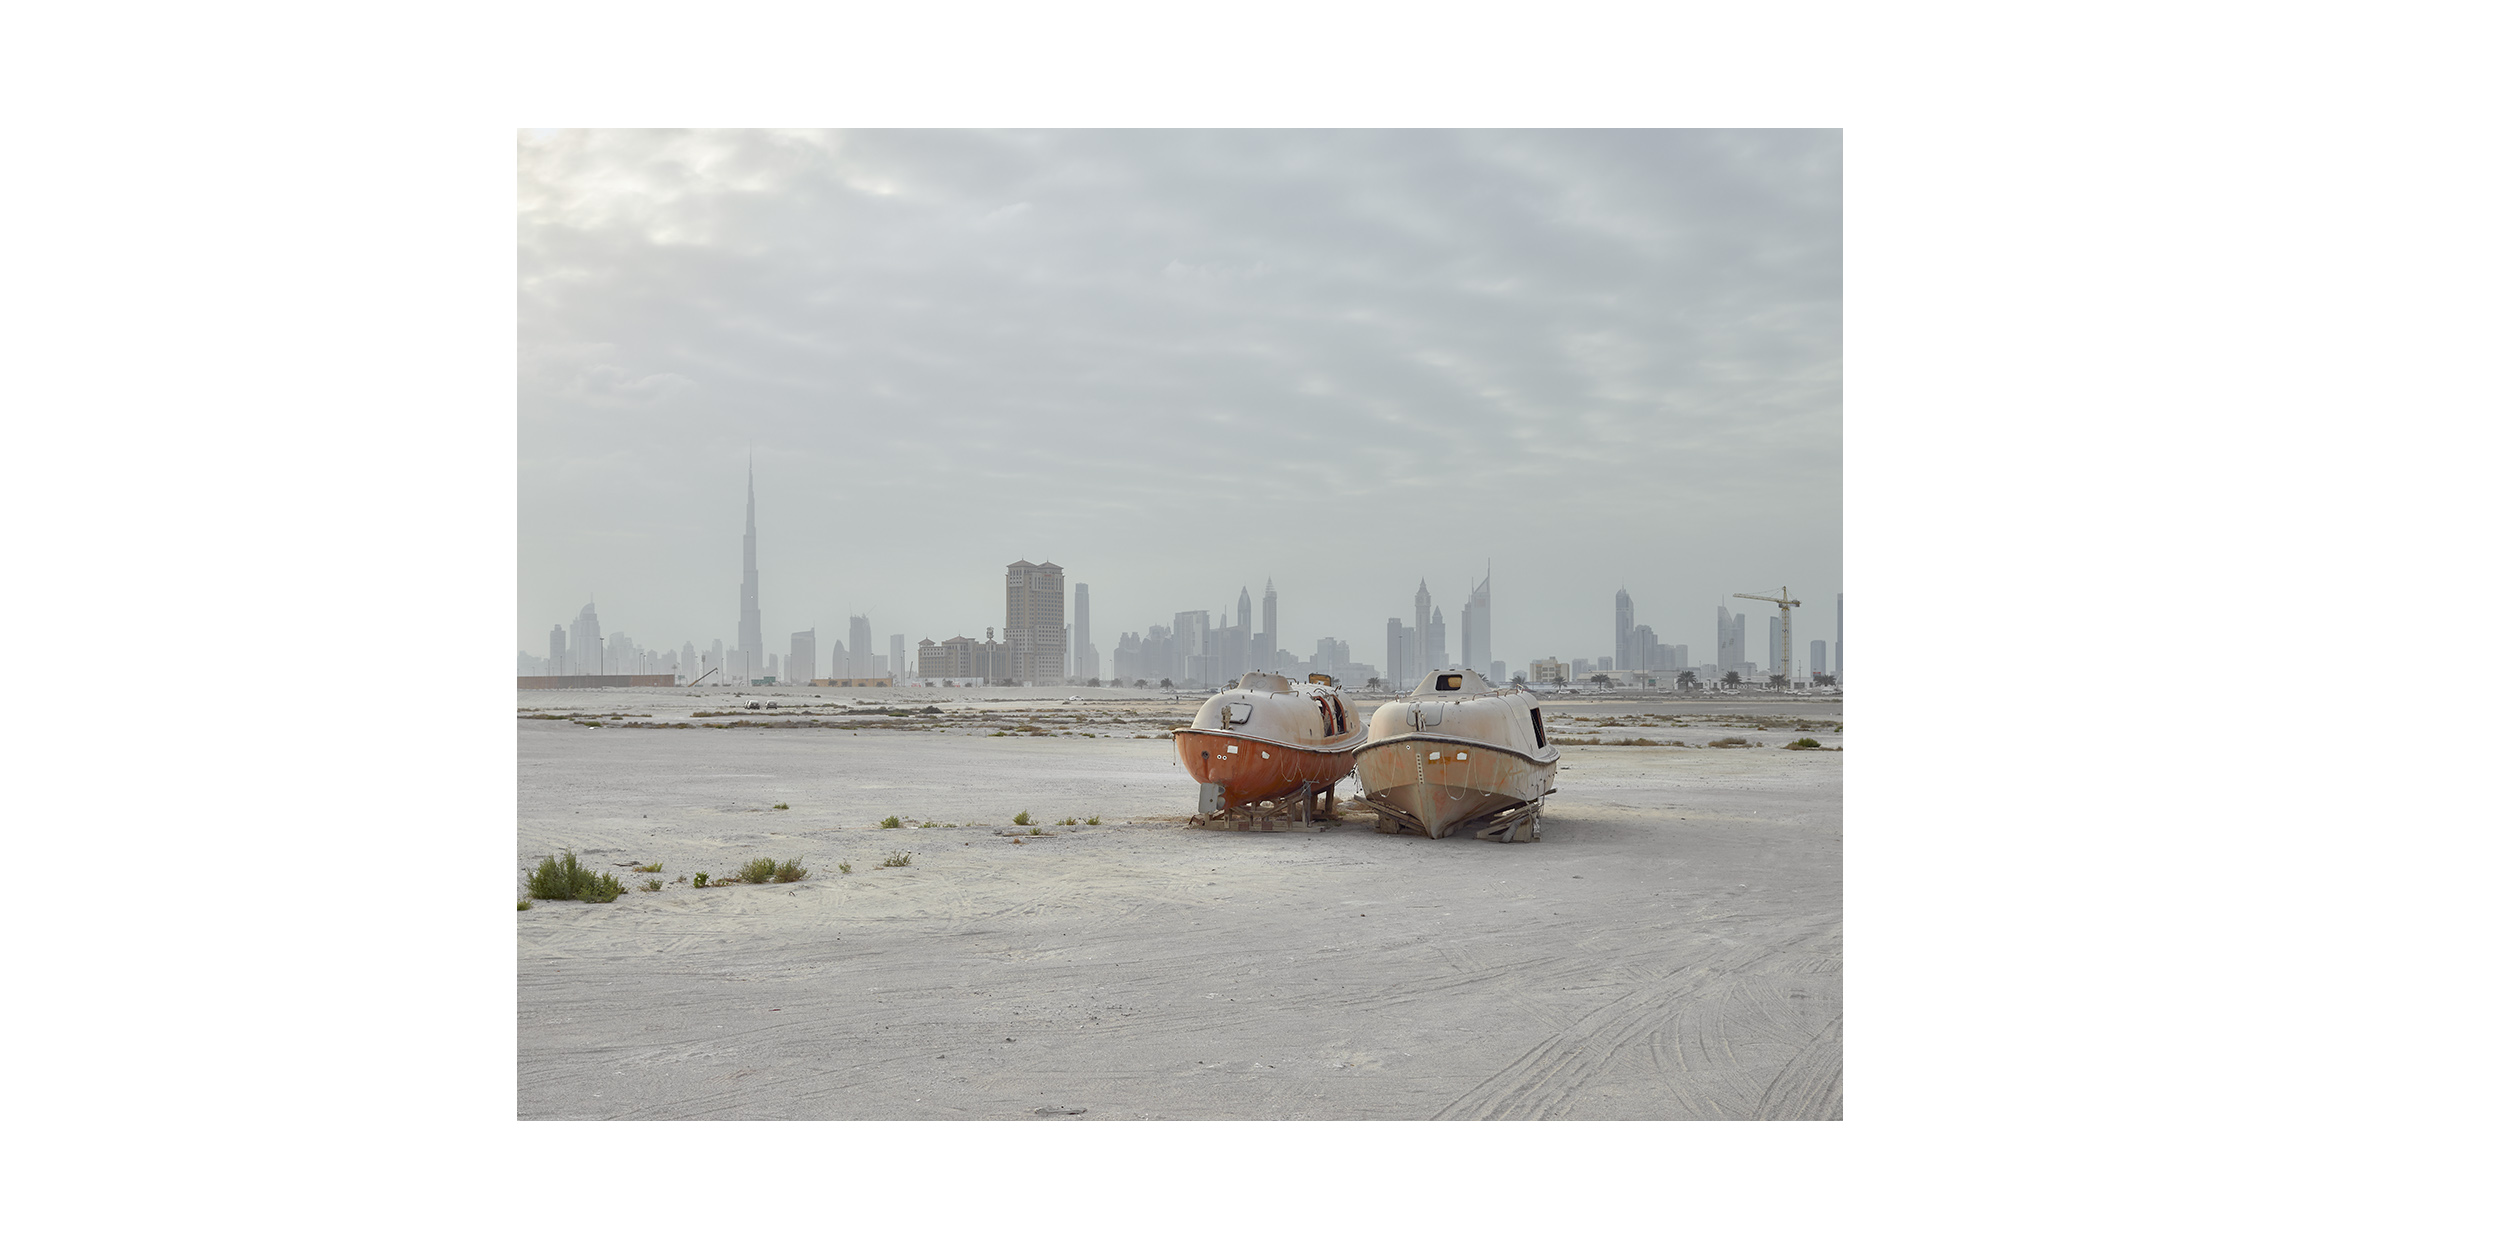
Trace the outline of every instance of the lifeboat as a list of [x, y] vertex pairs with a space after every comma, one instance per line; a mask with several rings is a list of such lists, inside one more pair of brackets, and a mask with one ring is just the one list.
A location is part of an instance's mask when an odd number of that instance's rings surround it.
[[1236, 686], [1206, 699], [1189, 728], [1173, 731], [1179, 760], [1200, 785], [1199, 814], [1216, 817], [1260, 802], [1299, 802], [1305, 820], [1323, 794], [1329, 811], [1334, 812], [1334, 786], [1351, 771], [1353, 754], [1368, 734], [1360, 715], [1351, 715], [1339, 691], [1322, 675], [1298, 684], [1277, 673], [1244, 674]]
[[1355, 752], [1355, 764], [1367, 804], [1382, 815], [1383, 827], [1438, 839], [1466, 829], [1482, 840], [1539, 841], [1542, 806], [1559, 768], [1559, 751], [1548, 742], [1538, 701], [1523, 689], [1492, 686], [1471, 669], [1445, 669], [1428, 674], [1406, 698], [1381, 705], [1372, 716], [1368, 741]]

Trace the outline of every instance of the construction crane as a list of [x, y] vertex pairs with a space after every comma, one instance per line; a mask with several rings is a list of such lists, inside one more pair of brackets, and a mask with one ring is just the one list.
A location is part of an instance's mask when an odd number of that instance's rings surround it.
[[1793, 642], [1790, 615], [1791, 608], [1801, 605], [1801, 601], [1789, 599], [1784, 585], [1777, 596], [1738, 592], [1735, 597], [1759, 600], [1776, 603], [1781, 609], [1780, 652], [1779, 658], [1781, 665], [1783, 683], [1793, 683], [1793, 669], [1791, 661]]

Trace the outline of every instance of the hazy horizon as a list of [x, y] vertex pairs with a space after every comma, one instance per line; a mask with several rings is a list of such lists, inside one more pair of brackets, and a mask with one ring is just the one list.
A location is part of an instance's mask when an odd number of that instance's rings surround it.
[[1604, 132], [530, 133], [520, 139], [519, 645], [532, 653], [595, 596], [604, 628], [654, 649], [735, 640], [748, 456], [753, 449], [766, 649], [814, 626], [822, 655], [864, 613], [877, 640], [972, 635], [1001, 622], [1005, 565], [1050, 560], [1090, 587], [1092, 636], [1107, 676], [1118, 636], [1278, 587], [1281, 645], [1304, 658], [1325, 634], [1376, 666], [1388, 617], [1410, 618], [1416, 581], [1428, 581], [1457, 651], [1459, 604], [1491, 560], [1497, 660], [1611, 655], [1614, 590], [1628, 588], [1643, 624], [1709, 662], [1717, 604], [1748, 614], [1748, 657], [1761, 664], [1768, 604], [1728, 596], [1786, 586], [1798, 599], [1797, 640], [1828, 639], [1840, 575], [1840, 144], [1837, 132]]

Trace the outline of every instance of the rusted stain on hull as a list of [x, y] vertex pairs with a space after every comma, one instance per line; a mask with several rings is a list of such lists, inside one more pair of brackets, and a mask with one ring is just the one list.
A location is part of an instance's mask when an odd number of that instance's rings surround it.
[[1539, 705], [1526, 691], [1492, 686], [1471, 670], [1457, 669], [1429, 673], [1407, 697], [1374, 710], [1369, 743], [1356, 751], [1356, 769], [1369, 804], [1383, 812], [1388, 824], [1441, 838], [1470, 825], [1508, 842], [1523, 830], [1533, 840], [1539, 810], [1559, 768], [1559, 751], [1545, 739]]
[[1226, 811], [1254, 803], [1329, 790], [1352, 771], [1353, 753], [1369, 736], [1362, 718], [1352, 715], [1338, 692], [1327, 685], [1295, 683], [1278, 674], [1246, 673], [1236, 687], [1206, 699], [1188, 728], [1174, 731], [1175, 749], [1182, 764], [1199, 784], [1222, 786], [1220, 802], [1200, 808], [1202, 812]]
[[1431, 838], [1445, 837], [1471, 822], [1539, 801], [1550, 789], [1559, 762], [1539, 762], [1483, 744], [1453, 739], [1412, 735], [1367, 746], [1356, 759], [1367, 802], [1407, 817]]
[[1293, 748], [1227, 733], [1183, 729], [1173, 733], [1184, 766], [1197, 782], [1222, 784], [1227, 806], [1238, 806], [1292, 794], [1306, 784], [1316, 791], [1334, 784], [1353, 770], [1352, 747], [1334, 750]]

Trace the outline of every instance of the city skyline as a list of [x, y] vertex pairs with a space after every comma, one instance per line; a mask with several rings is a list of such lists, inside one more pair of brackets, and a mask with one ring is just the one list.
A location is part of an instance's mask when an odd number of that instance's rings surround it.
[[[738, 642], [738, 524], [752, 448], [764, 651], [811, 627], [831, 650], [854, 614], [919, 639], [1001, 624], [992, 571], [1018, 559], [1056, 561], [1088, 586], [1094, 647], [1195, 608], [1222, 615], [1273, 576], [1283, 601], [1278, 644], [1300, 655], [1327, 636], [1367, 653], [1422, 579], [1445, 612], [1444, 651], [1463, 651], [1465, 595], [1490, 565], [1499, 581], [1493, 659], [1612, 655], [1607, 596], [1626, 586], [1661, 639], [1709, 653], [1711, 610], [1733, 592], [1798, 588], [1800, 638], [1824, 637], [1840, 571], [1839, 137], [1833, 132], [555, 132], [521, 139], [517, 637], [533, 652], [595, 592], [604, 618], [665, 645]], [[1395, 544], [1397, 526], [1420, 514], [1430, 542]]]
[[[1253, 634], [1249, 588], [1241, 585], [1229, 614], [1181, 608], [1173, 633], [1183, 633], [1181, 614], [1217, 621], [1179, 653], [1212, 660], [1211, 673], [1276, 668], [1282, 653], [1296, 657], [1290, 668], [1325, 670], [1328, 655], [1376, 670], [1393, 685], [1408, 684], [1430, 669], [1464, 665], [1492, 677], [1495, 665], [1521, 675], [1536, 658], [1560, 658], [1568, 669], [1667, 671], [1680, 667], [1775, 672], [1778, 618], [1763, 622], [1768, 635], [1759, 649], [1747, 638], [1748, 616], [1718, 605], [1711, 662], [1689, 663], [1690, 644], [1660, 635], [1651, 624], [1637, 624], [1629, 591], [1619, 586], [1613, 597], [1613, 648], [1595, 655], [1566, 648], [1512, 658], [1474, 640], [1492, 635], [1491, 567], [1482, 580], [1471, 584], [1461, 616], [1461, 653], [1447, 652], [1446, 616], [1422, 578], [1407, 603], [1420, 627], [1391, 616], [1380, 655], [1373, 656], [1331, 635], [1314, 636], [1309, 653], [1296, 649], [1292, 635], [1280, 636], [1279, 594], [1272, 576], [1266, 578]], [[745, 656], [743, 640], [767, 636], [760, 597], [755, 481], [751, 464], [748, 473], [737, 647], [691, 640], [639, 661], [665, 672], [673, 662], [688, 681], [717, 666], [721, 679], [896, 676], [916, 673], [903, 634], [892, 635], [885, 654], [874, 653], [872, 624], [866, 615], [849, 614], [848, 639], [820, 664], [814, 626], [792, 632], [786, 652], [767, 647]], [[1090, 625], [1089, 583], [1071, 583], [1057, 564], [1016, 560], [1007, 566], [1007, 603], [992, 631], [1009, 656], [1007, 674], [1046, 683], [1113, 679], [1112, 671], [1086, 672], [1076, 651]], [[584, 605], [569, 628], [559, 623], [544, 636], [549, 650], [538, 662], [563, 657], [549, 672], [605, 671], [608, 651], [639, 646], [620, 630], [603, 638], [595, 601]], [[1804, 662], [1807, 647], [1824, 647], [1800, 629], [1795, 677], [1801, 683], [1820, 668]], [[1831, 657], [1837, 663], [1840, 596], [1833, 595]], [[1026, 656], [1054, 652], [1059, 659], [1035, 663]], [[1055, 629], [1045, 620], [1054, 605], [1061, 620]], [[532, 654], [525, 639], [520, 651], [525, 668]], [[1176, 663], [1172, 676], [1193, 671]]]

